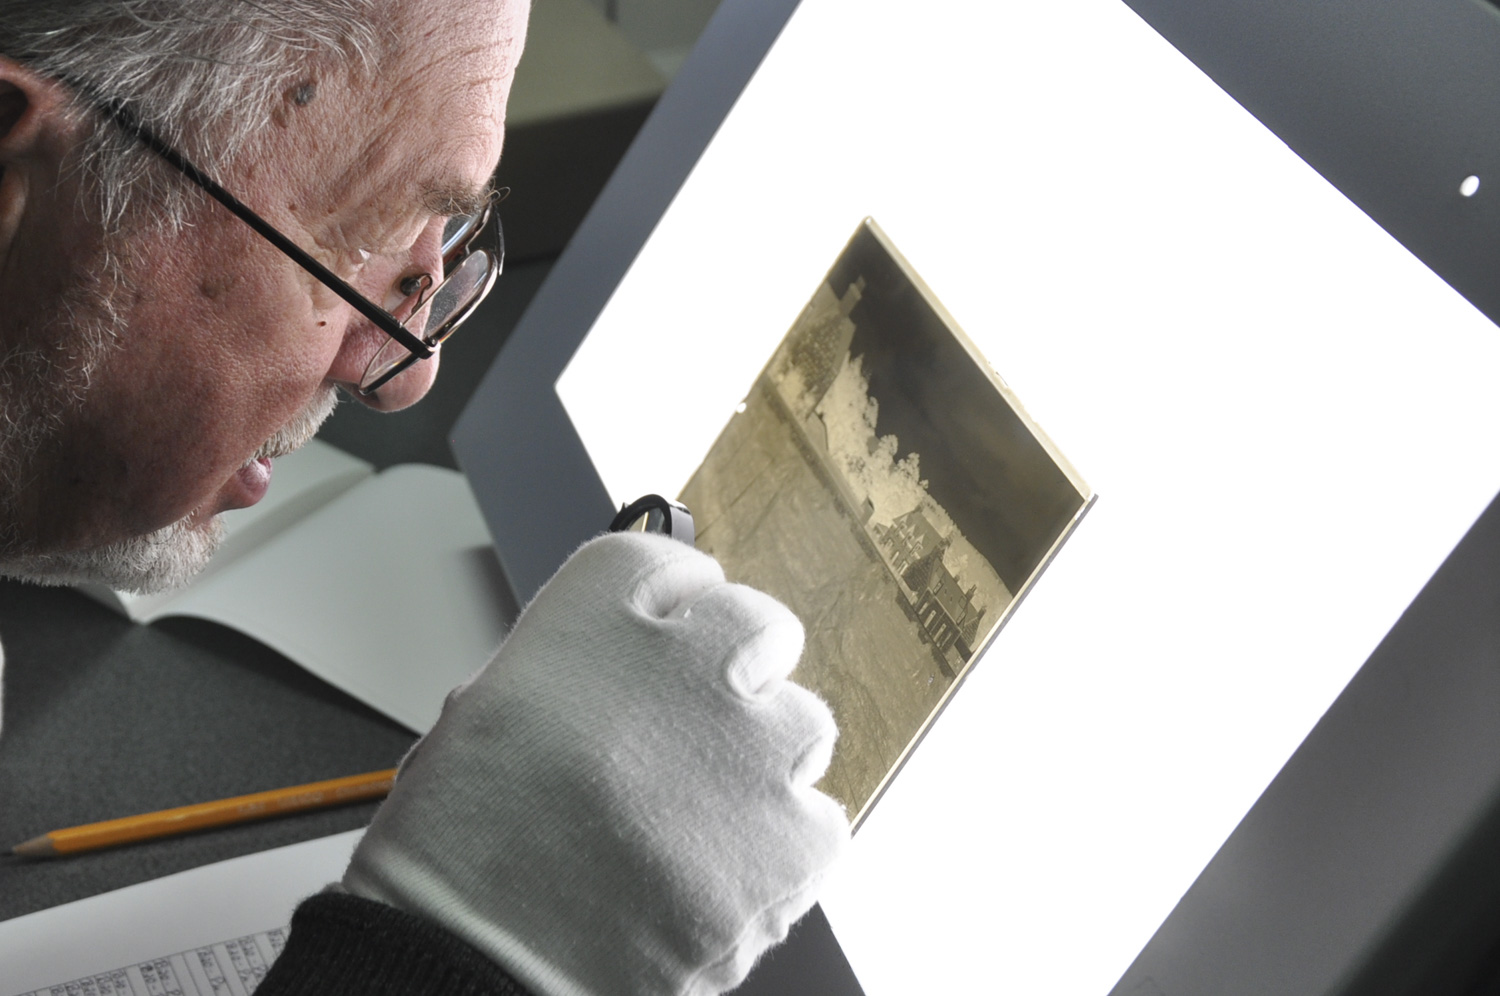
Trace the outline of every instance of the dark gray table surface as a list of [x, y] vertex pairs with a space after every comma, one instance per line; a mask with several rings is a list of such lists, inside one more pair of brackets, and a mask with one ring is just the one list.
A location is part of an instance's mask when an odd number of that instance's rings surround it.
[[[202, 620], [171, 618], [139, 626], [77, 592], [5, 582], [0, 583], [0, 639], [5, 649], [3, 726], [0, 730], [0, 847], [7, 847], [50, 829], [394, 766], [413, 739], [412, 733], [307, 673], [284, 657], [240, 633]], [[0, 920], [208, 863], [362, 826], [369, 820], [375, 804], [361, 804], [59, 860], [30, 862], [0, 857]], [[382, 415], [345, 402], [326, 426], [321, 438], [382, 466], [412, 461], [454, 465], [446, 441], [451, 424], [552, 265], [546, 260], [509, 268], [482, 311], [445, 346], [442, 372], [429, 398], [406, 412]]]

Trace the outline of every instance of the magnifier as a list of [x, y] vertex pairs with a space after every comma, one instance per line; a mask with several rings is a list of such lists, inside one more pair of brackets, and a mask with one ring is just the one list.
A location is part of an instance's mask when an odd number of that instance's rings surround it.
[[685, 505], [654, 494], [649, 494], [623, 506], [608, 528], [612, 532], [633, 531], [659, 533], [684, 542], [690, 546], [694, 545], [695, 535], [693, 517]]

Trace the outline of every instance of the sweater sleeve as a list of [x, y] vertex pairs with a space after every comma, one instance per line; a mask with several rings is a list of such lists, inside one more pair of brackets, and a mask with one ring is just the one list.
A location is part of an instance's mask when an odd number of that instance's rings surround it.
[[429, 920], [378, 902], [346, 894], [323, 893], [305, 900], [294, 914], [286, 946], [255, 992], [256, 996], [531, 996], [530, 992], [474, 948]]

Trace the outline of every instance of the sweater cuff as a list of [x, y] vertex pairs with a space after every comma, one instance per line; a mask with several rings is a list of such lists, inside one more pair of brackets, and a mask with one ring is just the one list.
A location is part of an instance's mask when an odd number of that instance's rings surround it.
[[380, 902], [345, 894], [322, 893], [305, 900], [294, 913], [286, 946], [256, 991], [257, 996], [458, 996], [532, 996], [529, 992], [480, 952], [433, 922]]

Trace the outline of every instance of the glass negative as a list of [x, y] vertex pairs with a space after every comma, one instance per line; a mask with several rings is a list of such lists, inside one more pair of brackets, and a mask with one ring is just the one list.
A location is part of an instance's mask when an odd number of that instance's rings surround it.
[[873, 220], [865, 218], [680, 496], [695, 517], [698, 547], [718, 557], [730, 579], [759, 587], [785, 602], [807, 626], [807, 647], [794, 677], [830, 703], [841, 732], [832, 764], [820, 787], [842, 802], [857, 826], [1011, 611], [1091, 503], [1093, 494], [1037, 427]]

